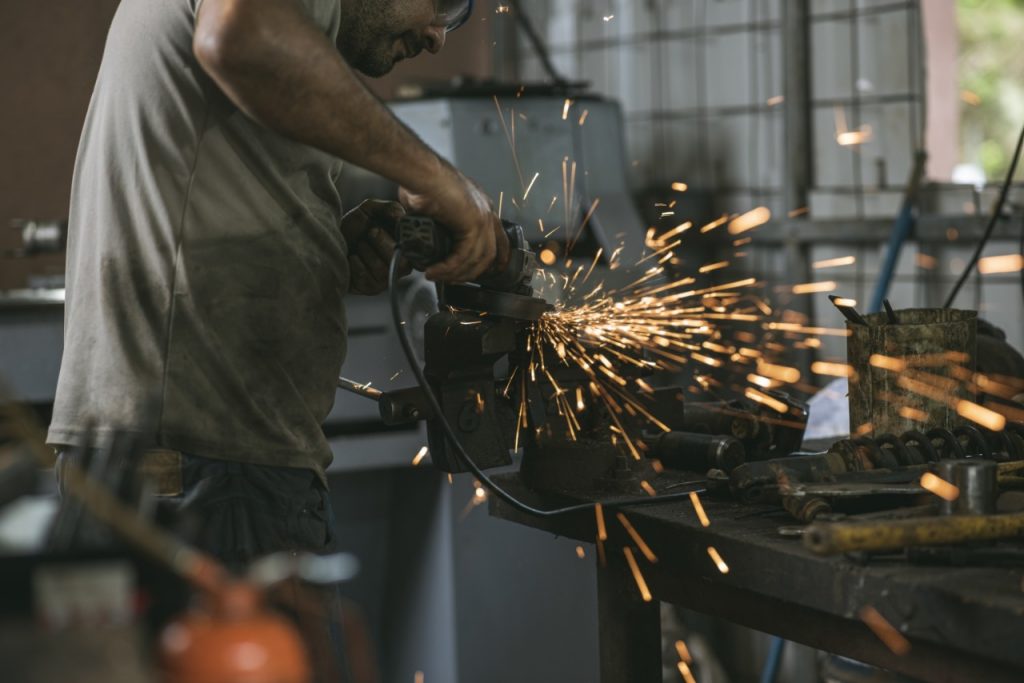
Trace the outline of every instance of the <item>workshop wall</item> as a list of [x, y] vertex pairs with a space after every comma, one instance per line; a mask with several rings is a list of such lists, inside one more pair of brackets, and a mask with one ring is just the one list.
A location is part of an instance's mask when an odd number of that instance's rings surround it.
[[[590, 81], [596, 91], [621, 100], [626, 117], [628, 145], [635, 164], [633, 179], [637, 190], [683, 180], [695, 189], [713, 192], [720, 210], [743, 210], [766, 204], [776, 215], [799, 207], [781, 207], [783, 165], [781, 0], [533, 0], [525, 4], [545, 31], [555, 65], [568, 77]], [[818, 214], [861, 216], [890, 210], [864, 194], [865, 190], [891, 186], [896, 199], [910, 172], [914, 149], [922, 135], [924, 84], [919, 3], [874, 0], [814, 0], [811, 4], [812, 81], [814, 176]], [[539, 59], [524, 44], [521, 65], [524, 79], [544, 79]], [[858, 145], [839, 145], [836, 139], [841, 132], [869, 131]]]
[[[108, 28], [120, 0], [75, 0], [71, 2], [43, 3], [33, 0], [4, 0], [0, 5], [0, 73], [5, 105], [0, 111], [0, 290], [26, 287], [31, 276], [60, 275], [64, 269], [64, 255], [35, 256], [29, 259], [14, 258], [10, 252], [22, 242], [17, 231], [8, 227], [13, 219], [66, 219], [72, 174], [81, 129], [101, 59]], [[461, 74], [485, 79], [494, 72], [494, 52], [491, 28], [494, 0], [483, 0], [468, 25], [449, 35], [445, 49], [438, 56], [428, 54], [400, 65], [387, 78], [366, 81], [373, 91], [386, 100], [396, 96], [406, 87], [428, 82], [443, 82]]]
[[20, 234], [8, 227], [13, 219], [62, 219], [67, 217], [71, 178], [78, 141], [110, 22], [119, 0], [75, 0], [71, 2], [39, 2], [35, 0], [4, 0], [0, 5], [0, 81], [3, 85], [4, 106], [0, 110], [0, 290], [25, 286], [29, 274], [63, 273], [64, 255], [42, 256], [25, 259], [14, 259], [9, 252], [20, 244]]

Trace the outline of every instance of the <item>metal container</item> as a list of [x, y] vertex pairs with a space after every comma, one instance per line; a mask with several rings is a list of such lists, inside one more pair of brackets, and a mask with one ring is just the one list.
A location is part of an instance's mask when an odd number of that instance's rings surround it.
[[977, 458], [970, 459], [952, 459], [939, 461], [935, 466], [936, 475], [959, 488], [959, 495], [953, 500], [942, 499], [940, 503], [940, 514], [994, 514], [996, 510], [997, 488], [997, 465], [994, 461]]
[[947, 309], [907, 309], [896, 312], [899, 324], [890, 324], [884, 312], [864, 316], [867, 325], [846, 323], [850, 334], [847, 340], [848, 361], [857, 374], [850, 381], [849, 400], [851, 432], [868, 435], [899, 434], [911, 430], [923, 430], [938, 427], [951, 429], [965, 422], [956, 412], [956, 401], [973, 397], [964, 382], [954, 375], [958, 368], [975, 371], [977, 312]]

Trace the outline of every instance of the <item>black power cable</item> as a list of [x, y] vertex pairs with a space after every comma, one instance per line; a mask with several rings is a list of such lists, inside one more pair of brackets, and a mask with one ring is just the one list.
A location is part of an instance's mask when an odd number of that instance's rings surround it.
[[971, 259], [960, 276], [946, 300], [943, 308], [950, 308], [954, 300], [968, 277], [976, 265], [985, 246], [991, 237], [997, 222], [1001, 217], [1003, 208], [1014, 176], [1024, 143], [1024, 128], [1022, 128], [1010, 166], [988, 224], [982, 238], [979, 242]]
[[457, 454], [481, 484], [515, 509], [534, 516], [547, 517], [590, 510], [598, 503], [607, 508], [663, 503], [688, 498], [691, 492], [704, 490], [696, 488], [682, 492], [643, 498], [628, 498], [611, 501], [600, 501], [547, 510], [535, 508], [519, 500], [499, 486], [480, 469], [465, 450], [454, 430], [444, 415], [442, 408], [421, 367], [418, 362], [410, 339], [402, 320], [398, 296], [398, 265], [401, 254], [400, 249], [396, 249], [391, 261], [389, 271], [389, 297], [393, 323], [409, 365], [444, 432], [455, 449]]

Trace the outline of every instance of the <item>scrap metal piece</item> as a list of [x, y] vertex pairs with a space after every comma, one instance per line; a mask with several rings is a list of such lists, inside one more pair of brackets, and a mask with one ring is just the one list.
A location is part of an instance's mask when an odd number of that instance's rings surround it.
[[970, 515], [991, 514], [996, 512], [998, 466], [993, 460], [973, 459], [944, 460], [935, 464], [936, 475], [958, 488], [959, 494], [952, 500], [942, 499], [940, 503], [940, 515]]

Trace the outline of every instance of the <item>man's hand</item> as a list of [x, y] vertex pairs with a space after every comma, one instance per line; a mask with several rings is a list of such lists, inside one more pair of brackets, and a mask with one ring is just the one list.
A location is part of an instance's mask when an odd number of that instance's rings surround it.
[[412, 213], [431, 217], [450, 232], [454, 245], [453, 253], [444, 261], [428, 268], [425, 274], [428, 279], [451, 282], [468, 282], [497, 265], [504, 265], [509, 255], [508, 243], [504, 237], [500, 220], [492, 210], [489, 198], [475, 183], [445, 163], [443, 173], [430, 184], [427, 191], [417, 192], [403, 188], [399, 192], [400, 201]]
[[[366, 200], [343, 217], [340, 229], [348, 244], [348, 257], [351, 276], [350, 293], [366, 295], [376, 295], [385, 291], [388, 285], [388, 272], [390, 261], [396, 246], [387, 229], [406, 213], [400, 203], [377, 200]], [[411, 272], [411, 266], [403, 259], [400, 264], [400, 273], [403, 277]]]

